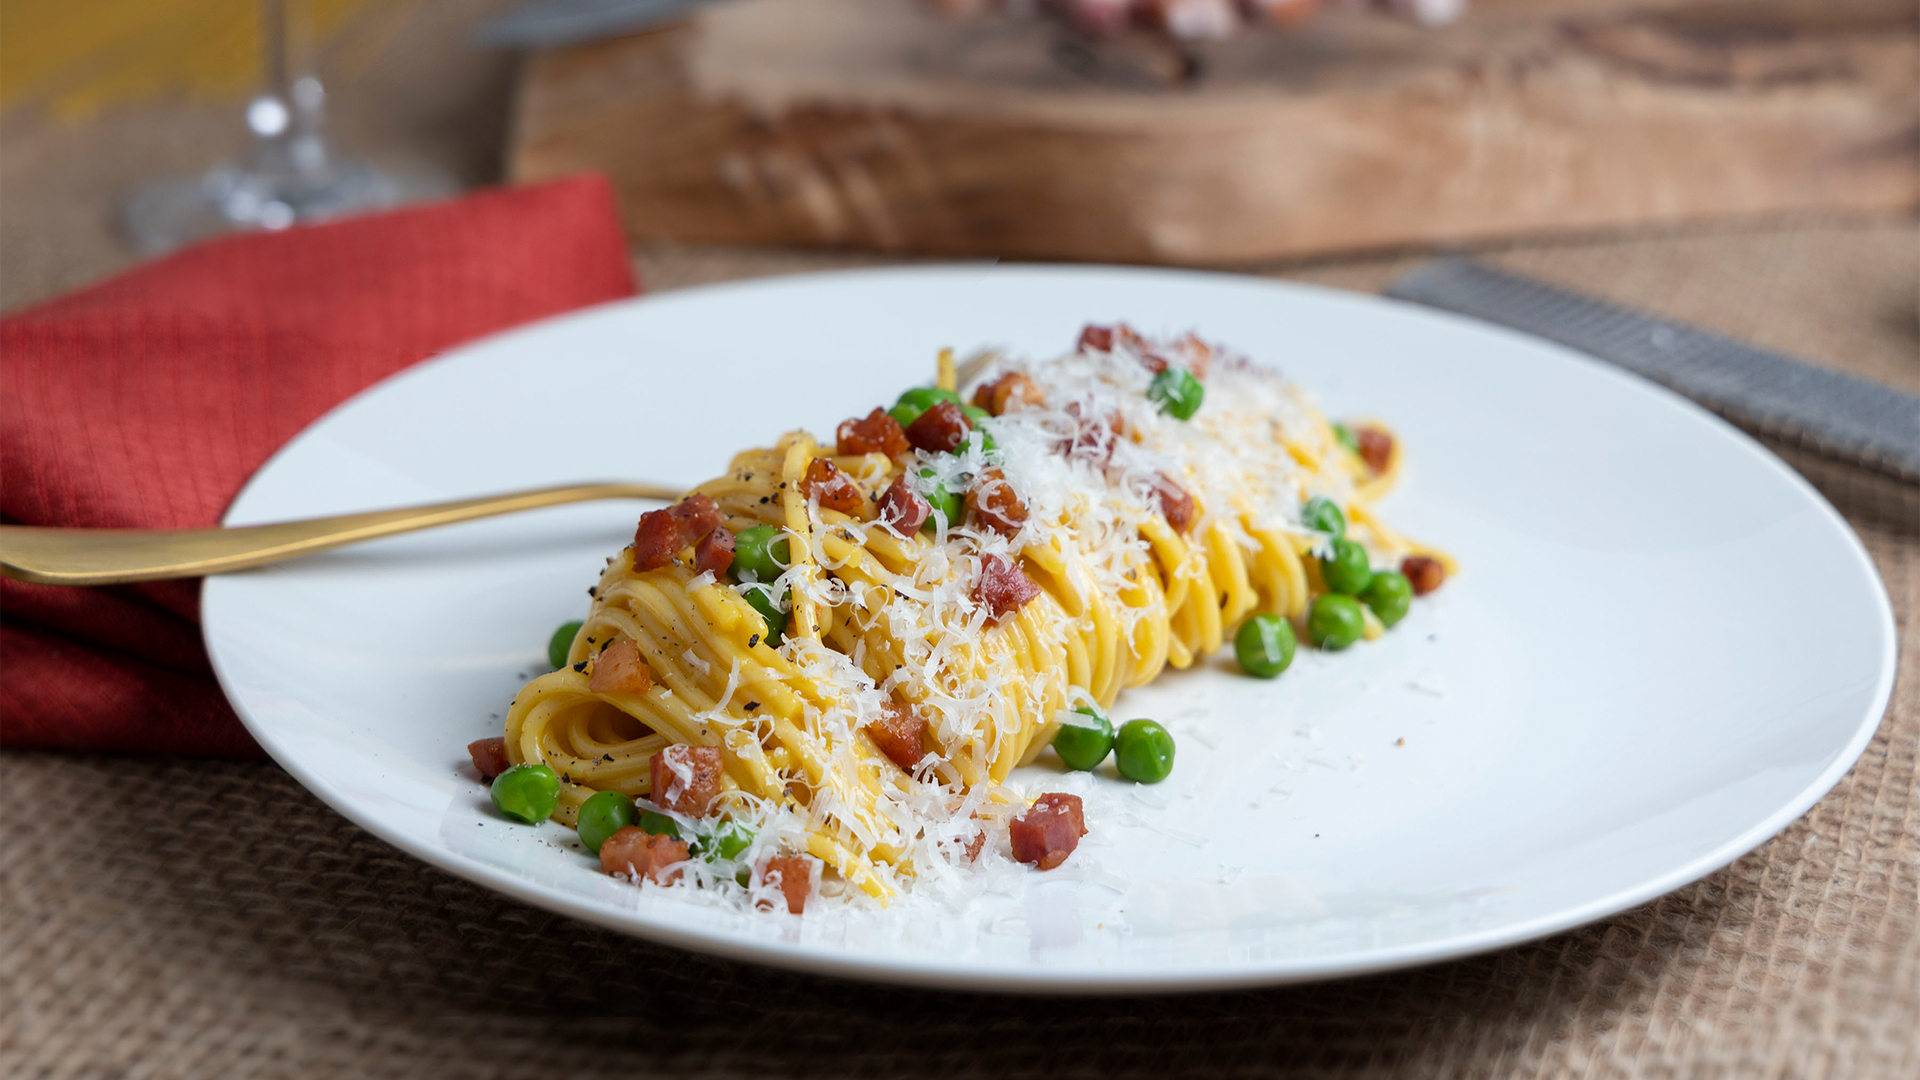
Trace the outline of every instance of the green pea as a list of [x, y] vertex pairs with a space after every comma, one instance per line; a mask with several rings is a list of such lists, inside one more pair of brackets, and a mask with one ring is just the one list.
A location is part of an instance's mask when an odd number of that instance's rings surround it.
[[1158, 783], [1169, 775], [1174, 764], [1175, 746], [1172, 736], [1157, 722], [1147, 719], [1134, 719], [1122, 725], [1115, 736], [1114, 751], [1117, 769], [1122, 777], [1141, 783]]
[[1408, 578], [1400, 572], [1389, 570], [1375, 573], [1360, 598], [1373, 612], [1383, 626], [1392, 627], [1406, 615], [1410, 607], [1412, 596], [1412, 587]]
[[528, 824], [536, 824], [549, 818], [557, 808], [559, 796], [559, 779], [552, 769], [543, 764], [524, 763], [510, 768], [495, 779], [491, 787], [492, 802], [502, 814]]
[[772, 526], [763, 524], [753, 526], [738, 533], [735, 538], [735, 555], [729, 571], [736, 581], [773, 581], [791, 565], [789, 542], [783, 531]]
[[566, 665], [572, 642], [584, 624], [579, 621], [573, 621], [561, 625], [553, 634], [548, 644], [548, 657], [551, 667], [556, 670]]
[[923, 527], [926, 531], [935, 531], [937, 527], [935, 515], [942, 515], [949, 528], [957, 527], [963, 519], [965, 507], [965, 499], [961, 493], [943, 488], [928, 497], [933, 512]]
[[1148, 391], [1148, 396], [1159, 403], [1162, 411], [1180, 420], [1188, 420], [1198, 411], [1204, 398], [1204, 386], [1185, 368], [1169, 366], [1154, 376]]
[[1351, 596], [1329, 592], [1315, 599], [1310, 610], [1307, 623], [1309, 637], [1317, 645], [1331, 652], [1349, 647], [1363, 636], [1364, 620], [1359, 603]]
[[1321, 559], [1322, 576], [1330, 592], [1358, 595], [1366, 589], [1372, 577], [1371, 560], [1365, 549], [1355, 541], [1343, 539], [1334, 542], [1332, 558]]
[[[931, 492], [924, 494], [933, 509], [922, 528], [926, 531], [936, 531], [938, 518], [943, 515], [949, 528], [957, 527], [962, 521], [965, 510], [965, 498], [963, 492], [953, 490], [943, 484]], [[922, 469], [919, 475], [923, 478], [931, 478], [934, 474], [934, 469]]]
[[1301, 522], [1306, 527], [1329, 535], [1336, 541], [1345, 538], [1346, 522], [1343, 514], [1337, 505], [1325, 497], [1315, 496], [1301, 506]]
[[985, 427], [981, 426], [983, 421], [992, 419], [991, 414], [985, 410], [975, 406], [963, 406], [963, 412], [972, 424], [973, 428], [981, 437], [983, 452], [991, 453], [997, 450], [997, 445], [992, 436]]
[[903, 429], [908, 427], [924, 413], [924, 407], [902, 403], [890, 408], [889, 413]]
[[770, 586], [752, 585], [743, 590], [744, 599], [762, 615], [766, 625], [766, 631], [762, 639], [765, 644], [776, 648], [781, 642], [788, 615], [782, 609], [786, 606], [788, 595], [783, 593], [779, 600], [774, 600]]
[[605, 840], [622, 828], [635, 823], [635, 804], [631, 798], [618, 791], [598, 791], [583, 803], [578, 812], [576, 831], [583, 844], [591, 851], [597, 854]]
[[1349, 426], [1343, 423], [1333, 423], [1332, 430], [1337, 442], [1352, 452], [1358, 453], [1359, 448], [1357, 436]]
[[710, 861], [719, 860], [735, 860], [751, 845], [755, 834], [752, 828], [726, 819], [716, 826], [708, 835], [697, 840], [692, 846], [693, 852]]
[[911, 405], [923, 411], [943, 402], [950, 402], [957, 405], [964, 405], [959, 396], [955, 391], [934, 387], [919, 387], [903, 392], [898, 399], [897, 405]]
[[1290, 623], [1281, 616], [1273, 614], [1258, 614], [1244, 622], [1235, 636], [1235, 653], [1240, 666], [1249, 674], [1262, 678], [1275, 678], [1290, 666], [1296, 650], [1296, 639]]
[[665, 835], [679, 840], [682, 836], [677, 821], [656, 811], [648, 809], [640, 813], [637, 823], [645, 832], [654, 835]]
[[1096, 708], [1083, 705], [1064, 717], [1054, 737], [1052, 745], [1068, 768], [1079, 771], [1091, 771], [1106, 758], [1114, 743], [1114, 729], [1109, 719]]

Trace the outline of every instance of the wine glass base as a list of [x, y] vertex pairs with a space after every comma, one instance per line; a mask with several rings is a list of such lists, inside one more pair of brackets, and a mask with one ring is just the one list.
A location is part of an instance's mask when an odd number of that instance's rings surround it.
[[217, 168], [200, 177], [158, 181], [135, 190], [120, 205], [117, 216], [120, 231], [130, 246], [144, 255], [157, 255], [196, 241], [231, 232], [281, 230], [293, 225], [379, 209], [451, 193], [455, 187], [446, 177], [419, 171], [391, 172], [357, 160], [331, 163], [322, 176], [293, 178], [245, 168]]

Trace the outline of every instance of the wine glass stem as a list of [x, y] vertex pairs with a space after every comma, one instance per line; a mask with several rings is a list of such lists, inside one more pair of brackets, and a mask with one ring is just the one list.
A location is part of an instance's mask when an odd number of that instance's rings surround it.
[[266, 92], [291, 104], [286, 0], [261, 0], [261, 39]]
[[250, 124], [256, 135], [255, 169], [278, 176], [289, 194], [297, 195], [303, 189], [319, 189], [330, 182], [329, 157], [322, 132], [323, 88], [296, 44], [305, 44], [305, 34], [312, 28], [303, 20], [297, 28], [293, 22], [311, 13], [287, 0], [260, 0], [260, 16], [263, 86], [255, 105], [264, 111], [250, 113]]
[[202, 238], [237, 229], [279, 230], [301, 221], [313, 221], [393, 205], [407, 198], [446, 193], [453, 186], [438, 175], [423, 173], [408, 181], [352, 158], [336, 158], [325, 137], [326, 94], [314, 71], [314, 26], [312, 0], [258, 0], [262, 79], [244, 114], [252, 138], [248, 158], [242, 165], [217, 167], [199, 177], [150, 183], [130, 194], [120, 207], [120, 224], [133, 246], [154, 255]]

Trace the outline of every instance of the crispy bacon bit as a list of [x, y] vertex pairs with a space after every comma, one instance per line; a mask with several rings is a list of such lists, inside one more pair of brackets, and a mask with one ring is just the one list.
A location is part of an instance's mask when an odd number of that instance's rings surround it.
[[686, 522], [689, 535], [698, 536], [722, 523], [722, 515], [713, 500], [703, 493], [695, 493], [683, 498], [680, 502], [669, 508], [669, 512]]
[[650, 669], [640, 655], [637, 644], [633, 639], [622, 638], [607, 646], [593, 660], [588, 690], [597, 694], [613, 692], [635, 694], [643, 693], [650, 689], [653, 682]]
[[903, 537], [913, 535], [924, 524], [932, 509], [929, 501], [912, 488], [903, 476], [895, 479], [881, 495], [878, 505], [878, 520]]
[[1157, 375], [1169, 367], [1169, 362], [1158, 352], [1154, 343], [1133, 329], [1129, 324], [1121, 323], [1114, 329], [1114, 337], [1118, 347], [1133, 354], [1151, 373]]
[[1445, 579], [1445, 568], [1439, 560], [1426, 556], [1410, 556], [1402, 560], [1401, 571], [1408, 579], [1415, 595], [1423, 596], [1431, 593], [1441, 587]]
[[491, 780], [507, 770], [511, 764], [507, 756], [506, 743], [504, 737], [493, 737], [473, 741], [467, 746], [473, 765], [483, 780]]
[[969, 863], [976, 861], [986, 841], [987, 837], [984, 830], [977, 830], [972, 839], [965, 844], [963, 850]]
[[647, 852], [647, 843], [651, 835], [633, 824], [621, 828], [603, 841], [599, 852], [603, 872], [609, 875], [627, 875], [638, 881], [642, 880], [650, 862]]
[[1157, 341], [1148, 338], [1124, 323], [1108, 327], [1090, 325], [1083, 329], [1078, 347], [1081, 352], [1091, 349], [1123, 356], [1138, 361], [1150, 374], [1157, 375], [1176, 365], [1186, 368], [1197, 380], [1205, 381], [1214, 353], [1214, 349], [1195, 334], [1189, 333], [1176, 339]]
[[973, 588], [973, 599], [988, 610], [990, 622], [997, 622], [1019, 609], [1038, 595], [1041, 590], [1022, 570], [1017, 564], [996, 553], [982, 556], [980, 575]]
[[696, 492], [670, 507], [645, 513], [639, 520], [634, 542], [634, 569], [642, 573], [669, 565], [678, 552], [722, 524], [721, 514], [712, 499]]
[[1048, 793], [1038, 797], [1030, 809], [1046, 808], [1051, 811], [1069, 814], [1078, 836], [1087, 835], [1088, 831], [1084, 820], [1083, 803], [1079, 796], [1061, 793]]
[[928, 726], [926, 718], [918, 709], [889, 700], [882, 705], [883, 717], [865, 726], [865, 730], [877, 747], [900, 768], [910, 771], [924, 756], [924, 734]]
[[864, 497], [857, 485], [830, 460], [823, 458], [814, 458], [809, 463], [803, 483], [803, 490], [808, 497], [816, 499], [820, 507], [848, 514], [856, 514], [864, 504]]
[[1205, 382], [1213, 355], [1213, 349], [1195, 334], [1189, 332], [1179, 343], [1185, 358], [1187, 368], [1196, 379]]
[[813, 868], [816, 860], [804, 855], [774, 856], [766, 860], [760, 870], [760, 881], [777, 885], [784, 897], [789, 913], [796, 915], [802, 914], [812, 891]]
[[1070, 794], [1050, 793], [1041, 796], [1025, 811], [1009, 822], [1009, 836], [1016, 861], [1035, 864], [1039, 870], [1050, 870], [1061, 865], [1076, 848], [1079, 840], [1086, 832], [1081, 798]]
[[637, 573], [660, 568], [671, 562], [673, 555], [683, 544], [679, 543], [679, 524], [667, 509], [645, 512], [639, 520], [633, 547], [633, 564]]
[[1009, 372], [990, 382], [979, 387], [974, 394], [974, 404], [996, 417], [1003, 415], [1015, 404], [1038, 406], [1044, 404], [1044, 394], [1033, 380], [1022, 372]]
[[1377, 474], [1385, 471], [1391, 459], [1393, 448], [1393, 437], [1385, 431], [1372, 427], [1365, 426], [1357, 428], [1354, 432], [1358, 446], [1358, 452], [1371, 471]]
[[1082, 351], [1090, 348], [1105, 352], [1111, 352], [1123, 347], [1139, 354], [1147, 348], [1147, 341], [1128, 324], [1123, 322], [1110, 326], [1088, 324], [1083, 328], [1077, 347]]
[[871, 453], [880, 453], [893, 457], [905, 453], [910, 445], [902, 427], [888, 412], [876, 407], [866, 418], [849, 418], [840, 424], [837, 431], [838, 455], [847, 456]]
[[983, 471], [966, 493], [966, 504], [974, 521], [1005, 537], [1011, 538], [1019, 533], [1029, 516], [1028, 510], [1000, 468], [995, 467]]
[[1191, 495], [1179, 484], [1164, 472], [1156, 477], [1152, 492], [1161, 514], [1176, 532], [1184, 534], [1191, 530], [1196, 516], [1196, 504]]
[[734, 559], [736, 547], [736, 539], [733, 533], [723, 526], [713, 529], [699, 540], [695, 549], [695, 568], [698, 573], [713, 573], [717, 579], [726, 574]]
[[678, 865], [686, 862], [692, 857], [688, 843], [663, 834], [650, 834], [636, 825], [623, 826], [601, 844], [600, 855], [602, 871], [608, 875], [628, 877], [637, 884], [652, 880], [656, 884], [672, 884], [682, 873]]
[[650, 759], [651, 800], [658, 805], [692, 817], [704, 816], [721, 789], [722, 753], [717, 747], [677, 744], [666, 747]]
[[960, 406], [950, 401], [942, 401], [926, 410], [905, 429], [905, 436], [914, 447], [929, 452], [952, 452], [966, 442], [970, 424]]
[[1059, 444], [1057, 449], [1068, 456], [1095, 459], [1104, 462], [1110, 460], [1117, 442], [1125, 432], [1124, 419], [1116, 412], [1110, 413], [1100, 420], [1083, 417], [1079, 402], [1069, 402], [1065, 411], [1076, 420], [1076, 431], [1072, 438]]
[[688, 843], [666, 835], [654, 835], [648, 842], [649, 867], [646, 871], [647, 879], [661, 885], [670, 885], [678, 880], [682, 871], [681, 865], [689, 861], [691, 854]]

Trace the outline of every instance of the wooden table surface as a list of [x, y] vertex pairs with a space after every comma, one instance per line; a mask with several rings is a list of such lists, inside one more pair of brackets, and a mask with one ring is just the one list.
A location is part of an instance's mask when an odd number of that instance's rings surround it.
[[1920, 126], [1920, 29], [1906, 0], [1479, 0], [1460, 22], [1435, 30], [1349, 8], [1329, 8], [1297, 28], [1195, 44], [1139, 32], [1095, 45], [1045, 19], [943, 18], [919, 0], [745, 0], [710, 7], [675, 29], [534, 53], [516, 99], [509, 174], [530, 179], [593, 168], [611, 176], [635, 239], [844, 247], [963, 256], [1217, 264], [1590, 229], [1822, 209], [1912, 210], [1920, 201], [1911, 137]]

